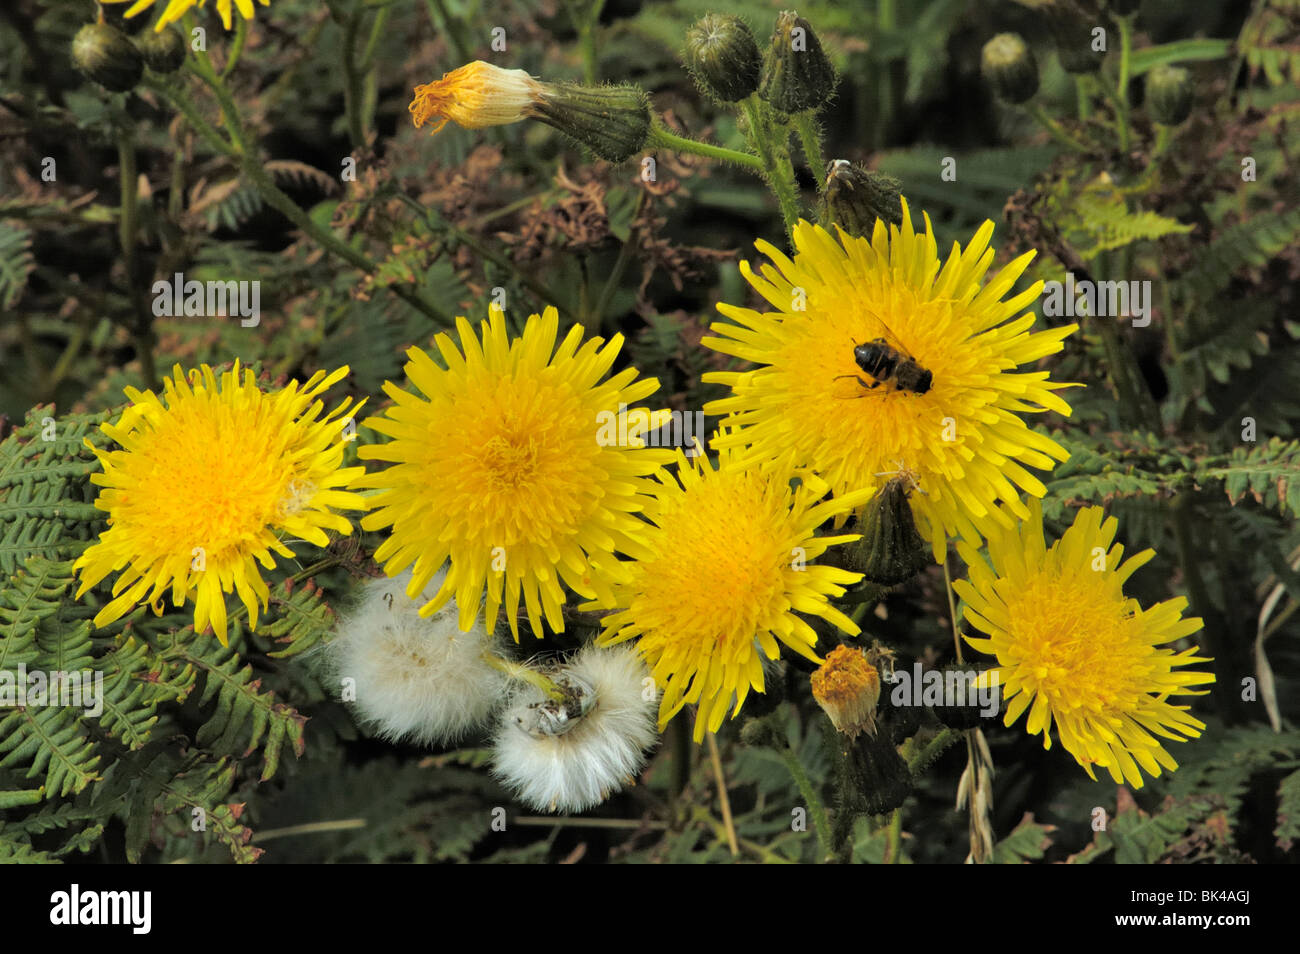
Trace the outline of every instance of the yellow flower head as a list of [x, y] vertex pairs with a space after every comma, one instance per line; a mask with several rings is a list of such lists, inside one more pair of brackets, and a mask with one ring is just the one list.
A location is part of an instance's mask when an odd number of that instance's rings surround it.
[[[160, 32], [169, 24], [180, 19], [186, 13], [195, 6], [204, 7], [207, 0], [134, 0], [133, 5], [125, 12], [124, 17], [131, 18], [162, 1], [166, 5], [155, 26], [155, 31]], [[225, 29], [229, 31], [232, 27], [232, 6], [237, 9], [245, 20], [252, 20], [254, 16], [253, 0], [216, 0], [215, 5]], [[99, 0], [103, 3], [117, 3], [132, 2], [132, 0]], [[269, 6], [269, 0], [257, 0], [261, 6]]]
[[969, 581], [956, 581], [955, 588], [966, 604], [964, 618], [988, 637], [965, 637], [970, 646], [997, 657], [996, 677], [1008, 702], [1005, 723], [1010, 726], [1028, 709], [1027, 732], [1043, 734], [1045, 748], [1051, 745], [1050, 730], [1054, 719], [1062, 744], [1094, 779], [1093, 765], [1107, 769], [1114, 782], [1143, 787], [1142, 769], [1153, 777], [1178, 766], [1155, 736], [1178, 741], [1199, 736], [1205, 724], [1190, 715], [1187, 707], [1169, 704], [1169, 695], [1201, 694], [1189, 687], [1214, 682], [1214, 674], [1175, 668], [1208, 661], [1195, 655], [1197, 647], [1178, 652], [1163, 645], [1201, 630], [1201, 618], [1181, 618], [1187, 599], [1170, 599], [1145, 610], [1121, 591], [1126, 579], [1155, 555], [1149, 548], [1121, 564], [1124, 547], [1113, 542], [1118, 521], [1104, 518], [1101, 507], [1084, 508], [1060, 540], [1045, 547], [1040, 503], [1034, 500], [1030, 518], [1015, 529], [994, 531], [987, 541], [992, 570], [975, 549], [959, 543], [960, 553], [969, 566]]
[[[956, 245], [943, 263], [927, 216], [925, 234], [914, 233], [905, 200], [901, 228], [878, 221], [870, 241], [800, 223], [793, 232], [797, 252], [792, 261], [767, 242], [756, 243], [776, 264], [762, 266], [760, 276], [742, 262], [743, 274], [776, 311], [764, 313], [720, 303], [719, 310], [737, 324], [715, 323], [705, 345], [762, 366], [745, 372], [708, 372], [703, 380], [730, 385], [733, 395], [705, 406], [706, 413], [730, 413], [737, 428], [723, 443], [741, 449], [742, 464], [769, 466], [787, 454], [822, 477], [836, 494], [879, 486], [900, 469], [915, 475], [920, 492], [910, 497], [919, 532], [931, 543], [937, 561], [950, 535], [976, 543], [989, 525], [1010, 525], [1012, 516], [1028, 516], [1017, 488], [1042, 497], [1045, 486], [1021, 465], [1049, 469], [1069, 455], [1058, 443], [1029, 429], [1018, 414], [1049, 409], [1068, 415], [1071, 408], [1054, 392], [1067, 385], [1047, 381], [1047, 372], [1014, 373], [1013, 369], [1059, 351], [1076, 324], [1033, 333], [1034, 313], [1022, 313], [1041, 294], [1041, 281], [1008, 301], [1002, 299], [1034, 256], [1028, 252], [984, 282], [995, 253], [988, 247], [994, 225], [986, 221], [965, 250]], [[909, 357], [931, 375], [926, 388], [916, 371], [909, 388], [899, 389], [887, 373], [877, 380], [855, 362], [855, 347], [883, 338], [899, 359]], [[994, 506], [1005, 500], [1008, 513]]]
[[619, 611], [605, 617], [600, 643], [611, 644], [634, 638], [658, 685], [665, 687], [659, 713], [660, 729], [687, 703], [700, 703], [694, 731], [696, 741], [720, 727], [730, 706], [737, 715], [750, 689], [764, 691], [763, 658], [777, 659], [780, 643], [817, 663], [815, 631], [793, 611], [819, 616], [855, 636], [860, 628], [830, 604], [827, 596], [843, 596], [845, 585], [859, 581], [862, 575], [832, 567], [809, 564], [831, 545], [857, 540], [857, 535], [816, 536], [814, 531], [826, 521], [866, 501], [868, 494], [852, 494], [824, 503], [805, 484], [791, 490], [789, 473], [768, 475], [736, 466], [734, 455], [723, 450], [719, 467], [691, 465], [679, 450], [676, 478], [663, 474], [654, 492], [658, 504], [646, 512], [654, 527], [644, 536], [648, 553], [629, 563], [630, 577], [614, 588]]
[[207, 364], [187, 375], [176, 365], [161, 400], [151, 391], [124, 390], [130, 402], [116, 425], [105, 423], [100, 428], [122, 448], [117, 450], [94, 450], [105, 471], [90, 478], [103, 489], [95, 505], [109, 514], [109, 528], [78, 559], [73, 567], [83, 573], [78, 598], [112, 572], [122, 570], [112, 588], [113, 599], [94, 617], [96, 627], [116, 620], [142, 601], [156, 603], [168, 588], [178, 608], [193, 594], [195, 605], [194, 627], [201, 633], [210, 623], [224, 645], [227, 637], [225, 594], [236, 591], [255, 630], [259, 605], [266, 607], [269, 593], [254, 560], [269, 570], [276, 565], [270, 551], [293, 557], [281, 537], [299, 538], [320, 547], [328, 545], [327, 528], [347, 536], [352, 524], [330, 508], [364, 509], [364, 499], [344, 489], [362, 468], [342, 468], [343, 438], [340, 416], [357, 411], [349, 399], [324, 417], [318, 395], [349, 372], [346, 366], [331, 373], [317, 372], [302, 386], [296, 381], [273, 393], [259, 390], [252, 372], [237, 363], [218, 380]]
[[455, 595], [461, 630], [470, 629], [487, 593], [486, 620], [490, 629], [504, 599], [511, 628], [518, 640], [517, 615], [522, 594], [533, 630], [541, 637], [543, 615], [553, 631], [563, 631], [564, 583], [587, 599], [612, 600], [609, 580], [622, 573], [614, 551], [637, 555], [647, 526], [637, 515], [649, 501], [650, 475], [672, 460], [671, 451], [643, 447], [642, 431], [661, 425], [669, 414], [625, 409], [658, 389], [656, 378], [638, 380], [632, 367], [602, 382], [622, 346], [622, 336], [583, 342], [584, 328], [573, 326], [557, 347], [558, 315], [553, 307], [530, 317], [520, 338], [509, 339], [503, 311], [493, 307], [478, 339], [468, 320], [457, 318], [460, 349], [445, 332], [434, 339], [446, 367], [418, 348], [410, 348], [405, 373], [424, 398], [386, 382], [383, 389], [396, 403], [366, 424], [393, 440], [360, 448], [361, 458], [393, 462], [393, 466], [361, 478], [356, 485], [380, 489], [361, 525], [367, 530], [393, 528], [374, 556], [392, 577], [414, 564], [408, 595], [415, 599], [449, 558], [450, 566], [436, 597], [422, 607], [421, 615], [432, 615]]
[[409, 107], [415, 127], [420, 128], [425, 122], [437, 121], [430, 134], [437, 134], [450, 119], [468, 130], [518, 122], [528, 117], [532, 106], [544, 86], [522, 69], [507, 70], [482, 61], [475, 61], [445, 74], [439, 81], [415, 87], [415, 96]]

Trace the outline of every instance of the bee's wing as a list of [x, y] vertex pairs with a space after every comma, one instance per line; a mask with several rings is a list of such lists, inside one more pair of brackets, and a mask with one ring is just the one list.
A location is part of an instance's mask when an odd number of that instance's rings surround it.
[[872, 317], [881, 325], [884, 330], [884, 336], [888, 344], [895, 348], [903, 355], [909, 359], [915, 361], [915, 358], [906, 347], [902, 344], [897, 335], [885, 321], [884, 319], [873, 313]]

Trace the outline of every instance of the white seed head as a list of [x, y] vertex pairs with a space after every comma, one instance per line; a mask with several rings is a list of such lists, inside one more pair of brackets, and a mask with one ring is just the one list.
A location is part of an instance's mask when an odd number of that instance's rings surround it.
[[645, 753], [656, 741], [657, 692], [644, 691], [648, 670], [636, 650], [626, 645], [603, 649], [588, 644], [553, 677], [560, 686], [574, 691], [575, 698], [569, 707], [548, 699], [540, 689], [529, 686], [516, 696], [500, 718], [493, 742], [493, 772], [526, 804], [539, 811], [581, 812], [595, 806], [633, 780], [645, 764]]
[[458, 608], [454, 599], [430, 617], [421, 619], [418, 608], [436, 596], [446, 573], [439, 570], [416, 601], [404, 593], [411, 580], [410, 570], [393, 578], [381, 578], [368, 583], [358, 607], [342, 620], [328, 648], [332, 673], [336, 680], [354, 679], [355, 694], [354, 709], [359, 722], [367, 725], [380, 737], [391, 741], [408, 740], [419, 744], [448, 743], [487, 723], [495, 709], [508, 697], [508, 685], [503, 675], [483, 660], [483, 653], [497, 643], [485, 630], [480, 616], [469, 633], [458, 629]]

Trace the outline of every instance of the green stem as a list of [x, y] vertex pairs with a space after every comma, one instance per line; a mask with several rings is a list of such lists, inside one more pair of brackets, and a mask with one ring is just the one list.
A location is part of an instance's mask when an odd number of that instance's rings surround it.
[[563, 314], [570, 311], [557, 293], [534, 276], [521, 270], [505, 256], [479, 242], [476, 238], [449, 220], [438, 217], [432, 211], [405, 194], [398, 194], [397, 198], [419, 215], [424, 218], [426, 222], [450, 233], [476, 253], [480, 258], [487, 259], [505, 270], [514, 274], [538, 297], [543, 305], [555, 305]]
[[791, 233], [799, 217], [797, 198], [794, 182], [778, 160], [772, 147], [768, 125], [763, 118], [761, 102], [756, 93], [742, 102], [742, 111], [745, 117], [749, 144], [759, 155], [766, 180], [778, 203], [787, 233]]
[[[227, 130], [235, 141], [233, 145], [226, 144], [212, 126], [200, 120], [194, 128], [218, 150], [237, 159], [244, 175], [257, 189], [266, 203], [280, 212], [322, 248], [368, 274], [376, 273], [379, 265], [334, 235], [332, 231], [316, 222], [272, 181], [257, 156], [249, 151], [243, 137], [242, 126], [237, 109], [225, 85], [212, 69], [210, 61], [204, 53], [198, 60], [197, 72], [214, 91], [220, 105]], [[452, 322], [439, 306], [414, 289], [399, 285], [389, 285], [391, 292], [440, 325], [449, 326]], [[198, 111], [179, 88], [172, 88], [167, 95], [188, 118], [198, 119]]]
[[536, 669], [505, 658], [487, 649], [482, 655], [483, 660], [491, 667], [503, 673], [512, 680], [523, 682], [534, 686], [550, 698], [558, 702], [565, 702], [568, 696], [555, 682]]
[[365, 144], [365, 135], [361, 118], [361, 113], [363, 98], [362, 77], [356, 59], [356, 44], [362, 16], [362, 10], [359, 5], [349, 15], [345, 26], [342, 47], [342, 64], [344, 75], [344, 104], [346, 121], [350, 139], [354, 149], [360, 149]]
[[1082, 121], [1087, 119], [1091, 114], [1091, 105], [1088, 78], [1088, 74], [1080, 73], [1075, 75], [1077, 102], [1077, 118]]
[[229, 77], [239, 60], [246, 42], [248, 31], [248, 21], [241, 16], [237, 18], [236, 34], [229, 53], [226, 64], [220, 75], [223, 80]]
[[1120, 55], [1118, 79], [1116, 92], [1117, 96], [1117, 117], [1119, 125], [1119, 143], [1122, 155], [1127, 156], [1130, 146], [1128, 87], [1132, 42], [1132, 25], [1133, 15], [1117, 17], [1120, 36]]
[[449, 15], [442, 0], [426, 0], [426, 7], [429, 17], [438, 33], [447, 37], [457, 58], [461, 64], [468, 64], [471, 60], [470, 48], [460, 33], [460, 21]]
[[809, 110], [795, 116], [795, 128], [800, 140], [804, 155], [816, 181], [819, 193], [824, 189], [826, 166], [821, 147], [821, 137], [814, 116]]
[[1030, 102], [1025, 105], [1026, 111], [1056, 140], [1067, 147], [1086, 154], [1091, 151], [1088, 145], [1070, 134], [1054, 119], [1047, 114], [1038, 102]]
[[914, 775], [922, 772], [935, 761], [941, 753], [961, 739], [963, 732], [950, 728], [944, 728], [918, 751], [913, 754], [908, 760], [909, 771]]
[[164, 97], [183, 115], [194, 130], [217, 152], [228, 157], [237, 157], [238, 153], [216, 128], [203, 118], [194, 103], [176, 88], [161, 80], [151, 76], [145, 76], [144, 84]]
[[885, 864], [897, 864], [901, 855], [901, 842], [902, 820], [901, 807], [892, 812], [888, 828], [886, 850], [884, 860]]
[[635, 222], [639, 218], [648, 202], [648, 191], [642, 189], [631, 217], [628, 238], [623, 244], [613, 267], [594, 306], [592, 317], [598, 326], [603, 322], [606, 310], [609, 306], [630, 260], [635, 246]]
[[777, 749], [777, 754], [781, 757], [807, 805], [809, 813], [812, 817], [819, 842], [825, 858], [833, 857], [834, 852], [829, 819], [823, 802], [811, 783], [804, 768], [792, 748], [788, 745]]
[[137, 224], [138, 182], [135, 145], [130, 118], [124, 114], [118, 125], [118, 141], [120, 192], [119, 239], [122, 250], [127, 293], [134, 313], [131, 325], [138, 355], [141, 361], [143, 382], [146, 389], [155, 386], [156, 368], [154, 353], [155, 337], [152, 325], [152, 312], [145, 304], [140, 278], [137, 274]]
[[653, 125], [647, 146], [699, 155], [721, 161], [736, 163], [759, 173], [765, 172], [767, 166], [758, 158], [749, 154], [679, 136], [671, 132], [656, 121]]

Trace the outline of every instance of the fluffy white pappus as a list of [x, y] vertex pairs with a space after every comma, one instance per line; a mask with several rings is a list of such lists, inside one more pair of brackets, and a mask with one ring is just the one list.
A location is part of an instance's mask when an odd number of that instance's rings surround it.
[[432, 616], [422, 620], [418, 612], [439, 590], [446, 571], [435, 575], [417, 601], [405, 596], [412, 575], [409, 570], [395, 577], [369, 581], [358, 607], [341, 621], [334, 639], [327, 646], [332, 674], [360, 721], [383, 739], [427, 744], [452, 742], [486, 723], [510, 693], [504, 675], [483, 660], [483, 652], [496, 646], [479, 619], [468, 633], [458, 630], [458, 607], [454, 599]]
[[544, 692], [531, 686], [520, 692], [502, 712], [493, 742], [493, 772], [526, 804], [539, 811], [581, 812], [597, 805], [632, 781], [645, 765], [646, 752], [657, 740], [656, 720], [659, 694], [643, 661], [634, 648], [622, 645], [604, 649], [588, 644], [553, 677], [564, 687], [583, 687], [585, 712], [557, 720]]

